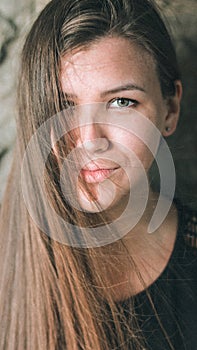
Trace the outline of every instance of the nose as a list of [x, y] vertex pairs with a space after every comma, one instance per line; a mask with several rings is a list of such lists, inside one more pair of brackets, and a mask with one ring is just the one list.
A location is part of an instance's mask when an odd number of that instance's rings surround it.
[[77, 146], [79, 147], [83, 147], [84, 150], [91, 154], [104, 152], [108, 149], [110, 145], [110, 141], [107, 135], [106, 125], [102, 123], [98, 123], [99, 119], [98, 111], [95, 110], [95, 105], [92, 109], [89, 105], [86, 109], [85, 118], [83, 113], [83, 118], [84, 124], [79, 127], [78, 131]]
[[94, 153], [100, 153], [104, 152], [109, 148], [109, 144], [110, 142], [106, 135], [104, 130], [104, 126], [97, 124], [93, 123], [95, 124], [89, 124], [80, 128], [79, 137], [77, 144], [77, 146], [81, 146], [88, 152], [93, 154]]
[[87, 141], [83, 146], [84, 146], [85, 150], [92, 154], [105, 152], [109, 147], [109, 143], [107, 139], [105, 138], [97, 138], [99, 139], [91, 140]]

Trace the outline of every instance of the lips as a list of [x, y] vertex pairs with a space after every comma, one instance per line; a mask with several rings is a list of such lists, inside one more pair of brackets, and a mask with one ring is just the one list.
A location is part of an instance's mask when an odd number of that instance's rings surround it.
[[89, 168], [85, 168], [80, 171], [81, 175], [84, 181], [88, 183], [97, 183], [101, 182], [110, 177], [113, 173], [117, 171], [118, 167], [114, 167], [116, 168], [95, 168], [93, 169]]

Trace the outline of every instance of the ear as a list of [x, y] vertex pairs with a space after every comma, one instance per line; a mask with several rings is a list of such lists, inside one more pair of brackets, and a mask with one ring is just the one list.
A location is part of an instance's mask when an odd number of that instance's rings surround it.
[[165, 118], [163, 131], [162, 133], [164, 137], [170, 136], [171, 135], [175, 132], [177, 125], [179, 117], [180, 109], [180, 105], [182, 94], [182, 84], [180, 80], [178, 80], [174, 82], [175, 86], [175, 95], [173, 96], [167, 97], [166, 101], [167, 103], [167, 110], [168, 112]]

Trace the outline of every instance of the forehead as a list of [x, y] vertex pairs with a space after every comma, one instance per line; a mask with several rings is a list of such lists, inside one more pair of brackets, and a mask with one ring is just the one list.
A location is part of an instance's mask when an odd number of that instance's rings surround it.
[[157, 78], [156, 65], [153, 58], [146, 50], [135, 43], [123, 38], [116, 38], [103, 38], [93, 43], [87, 47], [66, 54], [61, 60], [61, 79], [63, 90], [68, 89], [73, 89], [77, 90], [80, 84], [84, 85], [87, 89], [88, 84], [91, 88], [101, 85], [100, 87], [105, 89], [110, 85], [117, 84], [117, 80], [121, 84], [127, 79], [131, 79], [136, 80], [145, 89], [147, 84]]

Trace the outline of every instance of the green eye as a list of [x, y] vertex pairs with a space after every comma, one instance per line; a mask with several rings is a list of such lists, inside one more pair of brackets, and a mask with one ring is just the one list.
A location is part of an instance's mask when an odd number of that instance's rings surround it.
[[115, 99], [110, 102], [110, 106], [113, 108], [125, 108], [133, 106], [137, 104], [137, 102], [138, 101], [127, 98], [117, 98]]

